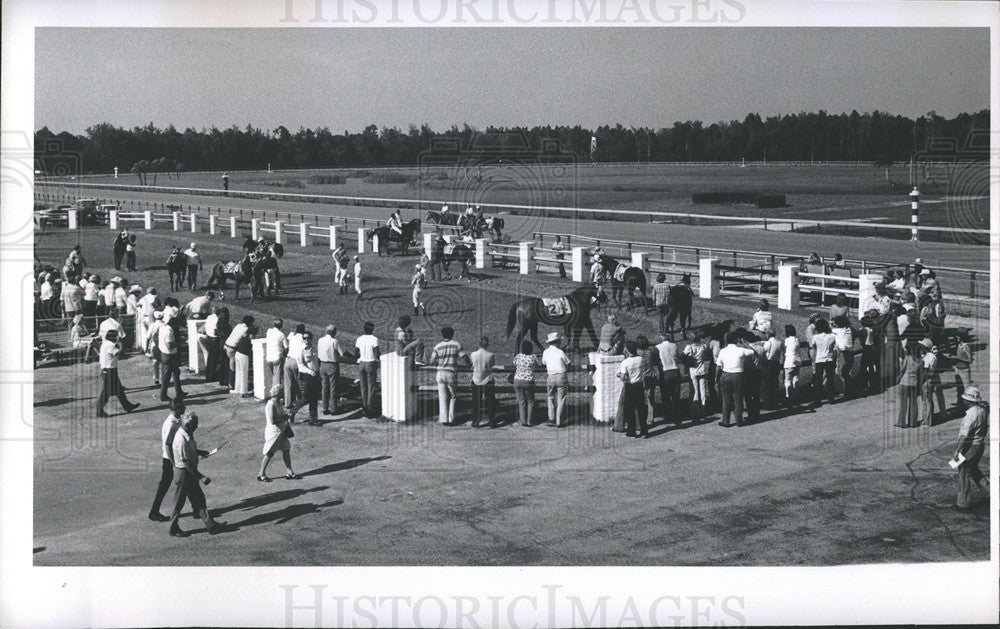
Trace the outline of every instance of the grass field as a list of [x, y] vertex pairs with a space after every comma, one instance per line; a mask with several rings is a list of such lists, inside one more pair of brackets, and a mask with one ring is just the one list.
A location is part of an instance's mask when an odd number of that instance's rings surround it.
[[[512, 166], [393, 168], [386, 172], [355, 169], [311, 171], [231, 172], [230, 187], [235, 190], [457, 201], [463, 203], [501, 203], [591, 208], [641, 212], [658, 211], [717, 214], [763, 218], [805, 218], [823, 220], [861, 220], [879, 223], [910, 224], [909, 165], [894, 165], [888, 172], [869, 164], [752, 164], [742, 167], [736, 164], [588, 164]], [[920, 171], [923, 208], [920, 219], [924, 225], [989, 229], [988, 196], [990, 183], [987, 163], [951, 166], [937, 165]], [[751, 204], [693, 204], [691, 193], [713, 191], [771, 192], [787, 195], [787, 208], [760, 209]], [[220, 172], [156, 176], [156, 185], [218, 189], [222, 187]], [[112, 176], [86, 177], [82, 182], [138, 184], [138, 176], [129, 174], [114, 180]], [[337, 174], [346, 178], [343, 184], [309, 183], [311, 178]], [[384, 180], [402, 180], [406, 183], [379, 183]]]
[[[125, 361], [121, 373], [132, 399], [143, 404], [137, 413], [98, 420], [92, 416], [97, 377], [94, 365], [38, 369], [35, 374], [34, 559], [36, 565], [826, 565], [849, 563], [981, 560], [989, 557], [989, 507], [965, 514], [948, 510], [957, 482], [945, 463], [959, 426], [952, 416], [930, 429], [894, 429], [895, 392], [822, 407], [814, 414], [769, 413], [750, 427], [726, 430], [709, 420], [655, 423], [651, 440], [631, 441], [589, 420], [582, 393], [572, 398], [571, 428], [511, 426], [511, 395], [501, 394], [503, 428], [471, 430], [467, 404], [459, 405], [461, 427], [438, 427], [430, 394], [422, 401], [422, 419], [410, 424], [378, 423], [350, 414], [297, 430], [292, 454], [303, 481], [254, 482], [263, 434], [262, 406], [186, 377], [190, 406], [200, 414], [199, 444], [225, 447], [203, 465], [214, 481], [207, 491], [210, 507], [232, 526], [224, 535], [208, 537], [199, 523], [184, 518], [181, 525], [197, 534], [180, 542], [145, 518], [159, 472], [158, 426], [168, 411], [148, 386], [148, 361], [139, 356]], [[386, 340], [398, 314], [409, 311], [407, 278], [415, 258], [365, 256], [368, 297], [360, 302], [332, 291], [329, 253], [320, 247], [290, 249], [282, 263], [285, 292], [279, 299], [254, 303], [226, 299], [235, 317], [251, 312], [262, 325], [276, 315], [317, 332], [331, 321], [342, 329], [341, 340], [350, 346], [364, 320], [376, 321], [378, 335]], [[416, 334], [433, 343], [442, 324], [455, 325], [459, 342], [470, 348], [481, 333], [493, 337], [500, 363], [510, 364], [511, 349], [502, 336], [508, 307], [518, 295], [561, 295], [569, 286], [555, 278], [490, 270], [472, 283], [454, 281], [430, 286], [427, 295], [430, 316], [415, 321]], [[39, 231], [36, 236], [36, 258], [55, 263], [78, 241], [91, 265], [106, 277], [112, 272], [108, 229]], [[157, 231], [139, 234], [138, 272], [127, 274], [131, 284], [166, 286], [162, 263], [170, 246], [193, 236]], [[740, 325], [754, 309], [751, 300], [696, 301], [695, 323], [733, 319]], [[238, 242], [197, 234], [206, 264], [238, 256]], [[651, 316], [623, 312], [628, 334], [654, 331]], [[802, 330], [807, 310], [775, 317]], [[974, 378], [986, 378], [987, 360], [976, 360]], [[277, 460], [268, 471], [279, 478], [283, 470]], [[598, 327], [607, 313], [594, 315]]]

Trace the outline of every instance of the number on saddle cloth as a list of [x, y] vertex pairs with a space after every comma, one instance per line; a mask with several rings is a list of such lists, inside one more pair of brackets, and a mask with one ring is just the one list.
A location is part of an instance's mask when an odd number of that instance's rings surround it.
[[559, 298], [541, 298], [540, 303], [540, 319], [545, 323], [552, 325], [564, 325], [572, 314], [572, 307], [570, 301], [567, 297], [561, 297]]

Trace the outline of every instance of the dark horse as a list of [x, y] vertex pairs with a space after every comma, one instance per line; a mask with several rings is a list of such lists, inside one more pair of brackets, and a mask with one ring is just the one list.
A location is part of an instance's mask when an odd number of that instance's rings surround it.
[[519, 352], [522, 341], [527, 333], [539, 348], [543, 348], [537, 336], [539, 323], [563, 327], [565, 336], [571, 347], [579, 348], [581, 332], [585, 329], [589, 334], [594, 346], [598, 346], [598, 338], [590, 314], [591, 310], [608, 297], [591, 284], [576, 289], [564, 297], [555, 299], [544, 299], [536, 297], [523, 298], [512, 305], [509, 312], [507, 328], [507, 339], [516, 328], [514, 351]]
[[166, 260], [165, 266], [169, 276], [171, 291], [180, 291], [186, 275], [186, 258], [176, 246]]
[[371, 240], [376, 236], [378, 237], [378, 254], [381, 258], [384, 253], [389, 254], [389, 243], [392, 242], [400, 243], [399, 251], [407, 256], [410, 245], [414, 243], [415, 235], [420, 233], [421, 225], [420, 219], [414, 219], [402, 225], [402, 234], [396, 232], [387, 226], [381, 226], [372, 230], [369, 234], [368, 239]]
[[456, 212], [440, 212], [431, 210], [426, 212], [426, 218], [429, 223], [444, 226], [459, 226], [460, 215]]
[[469, 264], [473, 261], [475, 256], [474, 252], [470, 246], [463, 242], [457, 242], [445, 247], [444, 252], [440, 261], [443, 265], [444, 272], [448, 274], [450, 279], [449, 267], [452, 262], [459, 262], [461, 265], [461, 272], [458, 279], [469, 277], [470, 281]]
[[625, 265], [614, 258], [605, 254], [599, 254], [598, 260], [606, 275], [611, 281], [613, 292], [613, 297], [617, 305], [621, 305], [623, 291], [627, 291], [629, 301], [628, 305], [630, 309], [634, 304], [634, 292], [637, 288], [642, 296], [641, 306], [645, 307], [648, 303], [646, 279], [645, 274], [641, 268]]
[[212, 273], [205, 288], [218, 288], [224, 290], [227, 286], [227, 281], [231, 280], [235, 283], [236, 299], [238, 299], [241, 285], [246, 284], [251, 290], [251, 301], [253, 297], [254, 271], [250, 255], [246, 254], [239, 262], [232, 262], [225, 264], [219, 262], [212, 266]]
[[692, 310], [693, 294], [688, 284], [682, 283], [673, 286], [668, 290], [667, 305], [667, 312], [664, 332], [670, 335], [670, 340], [674, 339], [674, 324], [678, 321], [682, 337], [686, 339], [686, 329], [690, 327]]

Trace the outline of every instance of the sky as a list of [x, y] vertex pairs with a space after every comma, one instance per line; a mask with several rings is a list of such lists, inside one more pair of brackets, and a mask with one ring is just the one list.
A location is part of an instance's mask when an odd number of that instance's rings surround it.
[[35, 127], [78, 133], [101, 121], [125, 127], [146, 125], [202, 128], [252, 125], [263, 129], [329, 127], [333, 132], [359, 131], [369, 124], [400, 127], [427, 124], [436, 130], [467, 123], [473, 126], [604, 125], [663, 127], [684, 120], [718, 121], [741, 120], [751, 111], [763, 117], [824, 109], [829, 113], [878, 110], [913, 117], [932, 111], [947, 117], [989, 108], [989, 41], [987, 29], [921, 28], [390, 28], [204, 29], [42, 28], [36, 30]]

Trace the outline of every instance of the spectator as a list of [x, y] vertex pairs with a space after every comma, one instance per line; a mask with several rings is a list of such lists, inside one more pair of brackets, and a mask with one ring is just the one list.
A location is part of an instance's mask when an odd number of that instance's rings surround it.
[[899, 412], [896, 427], [906, 428], [919, 426], [918, 411], [918, 399], [921, 382], [923, 378], [922, 369], [922, 362], [920, 358], [920, 344], [914, 339], [907, 339], [904, 349], [904, 354], [898, 386], [899, 406]]
[[533, 346], [530, 341], [524, 340], [521, 344], [519, 353], [515, 356], [513, 364], [515, 370], [512, 380], [514, 386], [519, 420], [522, 426], [532, 427], [532, 415], [534, 403], [534, 383], [533, 372], [539, 365], [537, 357], [532, 353]]
[[912, 315], [916, 308], [916, 296], [912, 293], [907, 293], [904, 297], [901, 306], [902, 306], [903, 312], [897, 315], [897, 323], [900, 333], [903, 334], [909, 326]]
[[837, 361], [837, 349], [836, 338], [831, 332], [830, 326], [826, 320], [820, 318], [815, 325], [815, 331], [810, 346], [813, 351], [813, 366], [812, 385], [814, 397], [813, 407], [821, 406], [824, 393], [828, 393], [830, 404], [834, 403], [836, 391], [834, 384], [834, 378]]
[[366, 321], [363, 326], [364, 333], [357, 338], [355, 345], [358, 350], [359, 378], [359, 384], [361, 396], [361, 402], [365, 418], [377, 418], [375, 392], [378, 374], [379, 356], [379, 340], [373, 335], [374, 329], [374, 322]]
[[281, 383], [284, 373], [285, 359], [288, 352], [288, 343], [287, 338], [282, 330], [283, 324], [283, 319], [277, 318], [272, 321], [272, 325], [265, 334], [265, 360], [268, 371], [271, 373], [271, 383]]
[[547, 373], [547, 392], [548, 424], [558, 427], [563, 427], [564, 421], [565, 402], [567, 393], [567, 373], [570, 363], [568, 357], [559, 346], [560, 336], [558, 332], [550, 332], [546, 340], [547, 346], [542, 355], [542, 361], [546, 367]]
[[128, 240], [128, 234], [126, 229], [122, 228], [120, 232], [117, 233], [113, 241], [113, 251], [114, 265], [116, 270], [121, 270], [122, 261], [125, 255], [126, 247]]
[[646, 419], [646, 404], [643, 394], [641, 359], [638, 355], [638, 346], [636, 341], [630, 340], [624, 344], [625, 358], [620, 365], [618, 377], [623, 381], [623, 389], [621, 397], [622, 412], [626, 426], [626, 437], [636, 437], [636, 427], [638, 423], [640, 439], [649, 437]]
[[130, 234], [128, 240], [125, 250], [126, 269], [129, 271], [137, 271], [136, 262], [136, 235]]
[[221, 348], [219, 342], [218, 328], [219, 320], [219, 308], [213, 306], [210, 314], [205, 319], [205, 323], [203, 327], [203, 333], [199, 335], [199, 340], [205, 349], [206, 355], [206, 361], [205, 376], [206, 382], [211, 382], [217, 380], [218, 365], [220, 364], [220, 360]]
[[411, 318], [407, 315], [401, 315], [398, 320], [398, 325], [396, 329], [396, 337], [395, 352], [401, 356], [413, 356], [415, 364], [422, 364], [424, 355], [424, 346], [421, 339], [416, 339], [411, 327]]
[[833, 304], [829, 308], [829, 315], [831, 322], [841, 316], [845, 317], [849, 316], [849, 306], [846, 295], [842, 293], [837, 293]]
[[100, 282], [100, 277], [97, 275], [90, 275], [84, 287], [82, 306], [83, 313], [85, 317], [95, 317], [97, 313], [98, 293], [99, 292], [98, 285]]
[[907, 281], [906, 275], [890, 268], [887, 273], [885, 281], [887, 288], [891, 291], [897, 294], [901, 294], [906, 291]]
[[425, 267], [422, 263], [415, 265], [415, 272], [411, 279], [411, 283], [413, 286], [412, 298], [413, 304], [413, 312], [414, 316], [420, 316], [421, 310], [426, 317], [426, 307], [422, 298], [422, 294], [425, 289], [427, 284], [427, 280]]
[[795, 397], [795, 391], [798, 386], [799, 380], [799, 374], [801, 363], [801, 356], [799, 352], [800, 341], [797, 337], [795, 328], [791, 325], [786, 325], [784, 329], [785, 336], [783, 343], [783, 357], [784, 379], [785, 401], [786, 405], [791, 405]]
[[318, 418], [318, 402], [320, 394], [319, 383], [319, 363], [316, 351], [312, 344], [313, 336], [311, 332], [305, 332], [302, 336], [302, 347], [296, 358], [298, 365], [299, 388], [301, 394], [298, 402], [291, 412], [291, 421], [294, 423], [296, 413], [304, 406], [308, 406], [309, 412], [308, 424], [313, 425], [319, 425]]
[[919, 286], [918, 298], [917, 302], [919, 307], [921, 307], [925, 299], [936, 300], [940, 300], [942, 296], [940, 286], [936, 278], [936, 273], [929, 269], [922, 269], [919, 275], [921, 279]]
[[116, 330], [108, 330], [100, 349], [100, 363], [102, 382], [102, 387], [97, 402], [97, 418], [109, 417], [103, 408], [111, 395], [116, 396], [126, 413], [130, 413], [138, 407], [140, 403], [133, 403], [128, 400], [118, 374], [118, 358], [121, 348], [118, 342], [118, 336]]
[[245, 398], [252, 397], [252, 393], [250, 389], [250, 369], [252, 354], [252, 339], [258, 330], [252, 321], [246, 323], [248, 317], [244, 317], [244, 322], [246, 326], [242, 334], [234, 342], [235, 352], [235, 372], [233, 393]]
[[601, 354], [612, 355], [621, 355], [625, 337], [625, 330], [619, 325], [617, 316], [613, 313], [609, 314], [606, 323], [601, 327], [598, 350]]
[[362, 275], [362, 265], [359, 256], [355, 255], [352, 259], [353, 264], [354, 286], [356, 294], [356, 300], [360, 300], [362, 297], [361, 281]]
[[985, 444], [989, 434], [988, 407], [982, 398], [977, 386], [969, 386], [961, 398], [969, 404], [961, 426], [954, 458], [962, 456], [964, 460], [958, 465], [959, 479], [959, 486], [956, 503], [957, 509], [969, 509], [976, 503], [974, 485], [985, 492], [982, 482], [986, 478], [978, 466], [985, 449]]
[[[254, 318], [249, 315], [245, 315], [241, 322], [233, 326], [225, 341], [224, 346], [228, 358], [229, 380], [230, 389], [232, 393], [236, 393], [237, 383], [237, 346], [243, 337], [247, 335], [251, 326], [254, 325]], [[247, 390], [245, 382], [242, 386], [241, 391]]]
[[75, 280], [75, 277], [71, 277], [62, 288], [60, 295], [62, 303], [63, 315], [66, 319], [73, 320], [77, 314], [82, 314], [82, 303], [84, 291]]
[[121, 313], [126, 312], [128, 300], [128, 291], [123, 287], [127, 284], [124, 279], [120, 279], [114, 290], [113, 299], [110, 303], [114, 307]]
[[134, 283], [129, 289], [127, 298], [125, 311], [126, 315], [140, 316], [139, 296], [142, 294], [142, 287]]
[[781, 374], [784, 356], [783, 352], [784, 348], [782, 341], [778, 340], [776, 332], [772, 329], [762, 347], [763, 355], [761, 393], [761, 403], [763, 408], [770, 410], [776, 409], [778, 405]]
[[456, 373], [459, 361], [464, 355], [460, 344], [453, 340], [454, 330], [451, 326], [443, 326], [441, 330], [442, 341], [433, 348], [430, 363], [437, 365], [436, 383], [438, 388], [439, 406], [439, 422], [450, 426], [455, 424], [455, 409], [456, 397], [455, 393]]
[[216, 297], [214, 291], [209, 291], [204, 295], [193, 298], [188, 304], [186, 310], [190, 319], [205, 319], [212, 311], [212, 303]]
[[835, 268], [847, 268], [846, 262], [843, 258], [842, 254], [836, 252], [832, 266]]
[[229, 309], [221, 305], [218, 309], [218, 321], [216, 325], [216, 347], [217, 361], [216, 365], [217, 379], [220, 386], [224, 387], [231, 388], [233, 375], [230, 366], [230, 360], [226, 346], [226, 342], [232, 333], [233, 327], [230, 322]]
[[844, 399], [851, 397], [854, 387], [851, 375], [855, 356], [853, 330], [846, 315], [842, 315], [832, 321], [831, 332], [834, 336], [838, 355], [841, 363], [840, 376], [844, 384]]
[[973, 359], [971, 346], [968, 335], [964, 333], [959, 333], [955, 354], [952, 358], [952, 366], [954, 370], [955, 386], [957, 393], [957, 398], [956, 405], [958, 409], [964, 411], [965, 407], [963, 396], [967, 387], [971, 384], [971, 367]]
[[[640, 371], [641, 369], [643, 391], [646, 407], [646, 416], [651, 424], [656, 417], [656, 389], [660, 390], [661, 407], [667, 407], [662, 378], [662, 373], [658, 349], [644, 335], [640, 335], [636, 338], [637, 354], [641, 360]], [[679, 373], [678, 375], [678, 392], [679, 390]]]
[[812, 313], [809, 318], [809, 323], [805, 330], [806, 344], [809, 345], [812, 343], [813, 336], [816, 331], [816, 323], [823, 317], [817, 313]]
[[185, 404], [180, 398], [173, 400], [172, 411], [164, 421], [161, 427], [161, 435], [160, 444], [162, 452], [162, 459], [161, 476], [148, 517], [151, 521], [165, 522], [171, 519], [160, 513], [160, 507], [174, 477], [174, 463], [172, 445], [175, 436], [181, 425], [181, 420], [185, 411]]
[[495, 354], [489, 350], [489, 338], [485, 335], [480, 338], [479, 348], [470, 355], [470, 361], [472, 368], [472, 397], [474, 412], [473, 427], [479, 427], [485, 416], [491, 428], [495, 427], [497, 406], [495, 394], [495, 383], [493, 371], [495, 364]]
[[171, 379], [173, 379], [176, 399], [186, 397], [181, 388], [180, 373], [180, 358], [177, 340], [176, 319], [165, 312], [162, 320], [162, 324], [157, 331], [157, 344], [159, 351], [161, 364], [160, 381], [160, 400], [170, 402], [167, 392]]
[[929, 339], [924, 338], [919, 342], [924, 349], [922, 364], [921, 396], [923, 403], [922, 424], [928, 427], [933, 426], [935, 411], [934, 402], [937, 401], [937, 412], [944, 412], [946, 408], [939, 371], [939, 364], [938, 347]]
[[884, 338], [879, 369], [881, 375], [880, 390], [886, 390], [898, 384], [902, 359], [900, 354], [901, 342], [896, 318], [902, 309], [897, 305], [891, 312], [889, 317], [881, 317], [880, 320], [884, 321]]
[[720, 352], [715, 364], [720, 372], [719, 380], [722, 403], [722, 417], [719, 424], [725, 427], [733, 426], [730, 420], [731, 415], [735, 414], [735, 422], [737, 426], [742, 426], [742, 420], [744, 401], [744, 375], [746, 364], [753, 352], [747, 348], [738, 346], [739, 336], [738, 332], [731, 332], [726, 337], [726, 345]]
[[932, 297], [927, 299], [920, 312], [920, 323], [927, 331], [932, 341], [937, 345], [942, 344], [944, 340], [944, 336], [945, 320], [946, 316], [943, 301], [939, 298]]
[[874, 320], [877, 318], [877, 312], [872, 311], [865, 316], [861, 318], [861, 328], [859, 334], [859, 338], [861, 345], [861, 363], [859, 371], [859, 377], [863, 382], [865, 389], [869, 391], [875, 391], [879, 389], [880, 378], [879, 369], [883, 339]]
[[667, 307], [670, 285], [667, 281], [665, 273], [659, 273], [651, 288], [654, 303], [658, 316], [658, 329], [661, 334], [666, 333], [666, 324], [668, 312], [668, 307]]
[[891, 307], [891, 298], [888, 294], [886, 286], [880, 283], [875, 285], [875, 293], [868, 298], [865, 303], [860, 305], [860, 311], [866, 312], [873, 309], [878, 311], [880, 315], [884, 315], [888, 313]]
[[42, 318], [56, 318], [58, 315], [54, 306], [56, 301], [55, 297], [54, 288], [55, 276], [51, 273], [45, 275], [44, 280], [40, 287], [39, 297], [41, 304], [41, 312]]
[[281, 404], [282, 386], [280, 379], [274, 381], [269, 398], [265, 404], [265, 423], [263, 455], [257, 480], [263, 482], [270, 482], [270, 478], [266, 476], [266, 469], [273, 455], [280, 451], [286, 468], [286, 479], [301, 479], [299, 474], [294, 473], [291, 460], [289, 437], [294, 435], [290, 426], [290, 420]]
[[163, 326], [163, 311], [155, 311], [153, 314], [153, 321], [146, 332], [146, 341], [145, 352], [152, 362], [153, 381], [154, 388], [160, 386], [160, 377], [162, 365], [162, 354], [160, 353], [158, 336], [160, 328]]
[[107, 318], [100, 323], [98, 330], [98, 336], [105, 339], [109, 330], [115, 330], [120, 343], [124, 346], [127, 336], [124, 328], [119, 320], [118, 309], [112, 308], [107, 311]]
[[565, 278], [567, 276], [564, 263], [562, 261], [564, 258], [564, 253], [567, 248], [560, 235], [555, 235], [553, 243], [551, 247], [554, 253], [554, 257], [558, 260], [558, 271], [561, 278]]
[[296, 324], [295, 330], [287, 335], [287, 352], [284, 359], [284, 378], [285, 408], [290, 412], [300, 396], [297, 359], [301, 352], [303, 340], [302, 336], [305, 332], [305, 324]]
[[319, 340], [317, 344], [317, 355], [319, 362], [319, 374], [323, 411], [324, 415], [333, 415], [338, 413], [340, 361], [345, 357], [337, 339], [337, 328], [331, 324], [325, 327], [325, 333]]
[[692, 406], [697, 405], [700, 415], [704, 415], [707, 411], [709, 404], [709, 386], [710, 366], [712, 359], [710, 349], [704, 340], [704, 334], [700, 329], [696, 329], [693, 334], [693, 340], [685, 346], [684, 351], [685, 361], [689, 367], [689, 375], [691, 380], [692, 394]]
[[70, 343], [72, 347], [84, 350], [83, 357], [81, 362], [85, 363], [89, 362], [91, 355], [98, 356], [101, 343], [101, 337], [91, 334], [83, 322], [83, 318], [82, 314], [76, 314], [73, 319], [73, 323], [70, 332]]
[[744, 330], [735, 331], [740, 335], [740, 346], [750, 350], [744, 365], [743, 382], [744, 405], [749, 423], [755, 422], [759, 417], [761, 402], [761, 391], [763, 380], [763, 356], [764, 352], [762, 342], [758, 341], [756, 335]]
[[197, 274], [203, 267], [202, 260], [200, 254], [196, 249], [196, 242], [191, 242], [189, 248], [183, 252], [186, 260], [188, 289], [195, 290], [197, 286]]
[[660, 381], [661, 399], [665, 418], [676, 421], [680, 419], [679, 407], [680, 397], [680, 366], [683, 362], [676, 344], [665, 336], [661, 336], [661, 342], [655, 346], [660, 370]]
[[769, 301], [763, 298], [760, 302], [758, 311], [755, 312], [749, 323], [749, 330], [756, 333], [759, 338], [768, 338], [773, 331], [773, 313], [769, 310]]
[[208, 455], [203, 451], [197, 449], [194, 433], [198, 425], [198, 416], [192, 413], [184, 415], [181, 421], [181, 427], [177, 430], [172, 443], [172, 451], [175, 468], [176, 487], [174, 508], [170, 523], [169, 535], [184, 538], [190, 534], [180, 529], [178, 521], [186, 500], [190, 500], [192, 511], [202, 519], [209, 534], [218, 534], [226, 523], [214, 520], [208, 512], [205, 497], [199, 482], [207, 486], [211, 482], [210, 478], [200, 473], [198, 469], [198, 459]]

